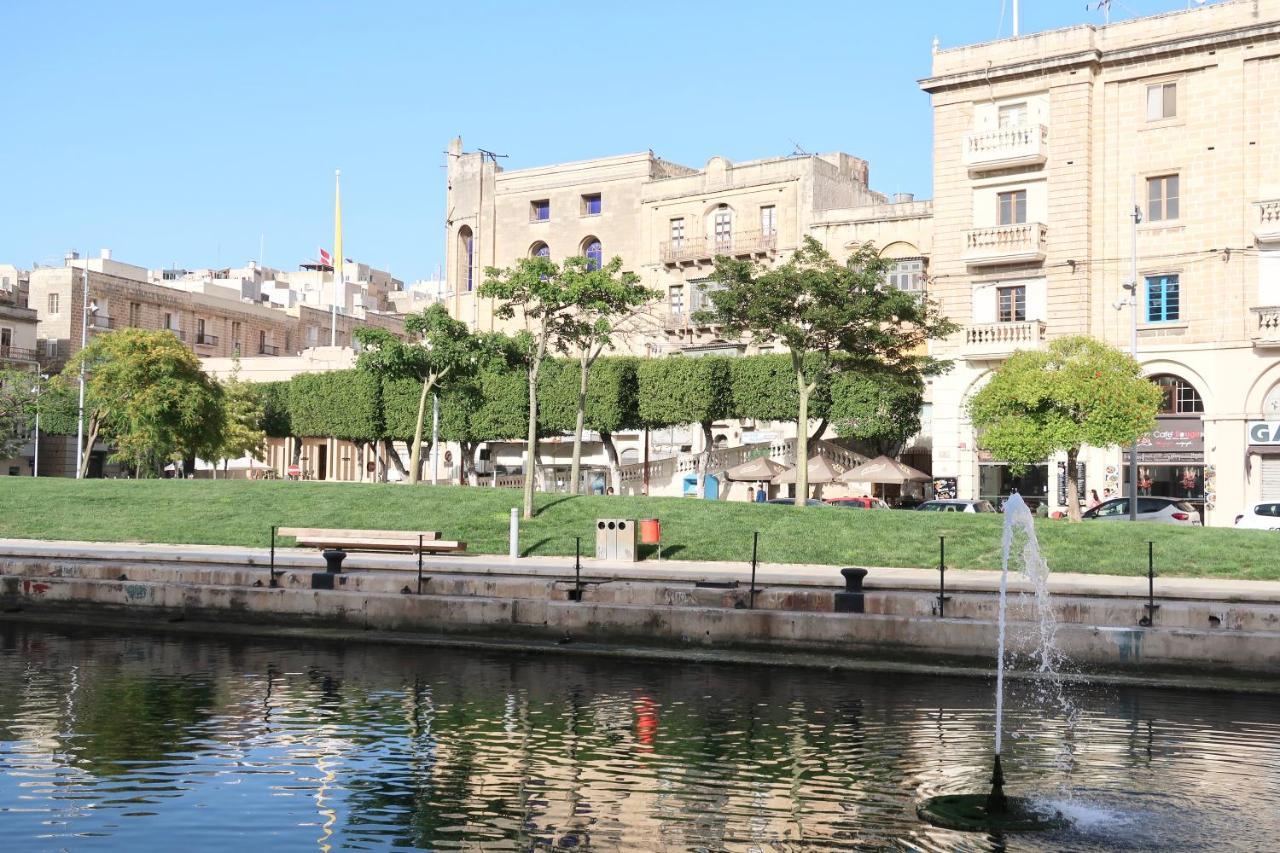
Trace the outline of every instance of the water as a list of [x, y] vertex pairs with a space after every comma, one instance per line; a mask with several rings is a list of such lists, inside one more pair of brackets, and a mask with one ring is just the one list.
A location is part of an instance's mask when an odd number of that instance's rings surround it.
[[1077, 821], [1063, 832], [998, 840], [936, 829], [916, 820], [914, 806], [927, 796], [983, 790], [990, 771], [991, 681], [471, 652], [362, 646], [312, 646], [289, 640], [217, 640], [26, 628], [0, 623], [0, 848], [7, 851], [379, 850], [414, 847], [441, 850], [792, 851], [807, 850], [1267, 850], [1280, 834], [1280, 728], [1272, 697], [1129, 689], [1080, 689], [1074, 763], [1065, 770], [1057, 759], [1070, 727], [1013, 689], [1006, 698], [1004, 761], [1009, 793], [1049, 800]]

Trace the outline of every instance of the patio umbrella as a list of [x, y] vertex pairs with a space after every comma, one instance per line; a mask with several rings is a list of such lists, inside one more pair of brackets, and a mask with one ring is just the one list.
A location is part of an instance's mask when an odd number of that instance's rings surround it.
[[[826, 456], [819, 455], [810, 457], [808, 467], [808, 482], [810, 486], [825, 484], [837, 481], [844, 470], [843, 466], [830, 460]], [[797, 482], [798, 466], [793, 466], [773, 476], [770, 481], [774, 484], [789, 484]]]
[[743, 462], [724, 471], [723, 478], [730, 481], [767, 481], [787, 467], [765, 456], [761, 456]]
[[910, 482], [927, 482], [933, 480], [932, 476], [882, 454], [881, 456], [846, 471], [838, 478], [841, 482], [854, 483], [896, 484], [900, 485]]

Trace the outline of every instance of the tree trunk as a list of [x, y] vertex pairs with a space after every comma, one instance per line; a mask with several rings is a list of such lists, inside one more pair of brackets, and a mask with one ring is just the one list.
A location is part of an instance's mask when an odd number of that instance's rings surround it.
[[574, 495], [579, 494], [579, 487], [581, 468], [581, 454], [589, 373], [592, 360], [588, 349], [583, 349], [580, 358], [580, 377], [577, 401], [574, 439], [572, 451], [569, 494]]
[[808, 496], [808, 406], [812, 385], [805, 380], [802, 361], [794, 352], [792, 358], [798, 386], [799, 398], [797, 421], [796, 448], [796, 485], [795, 506], [804, 506]]
[[407, 473], [403, 461], [394, 447], [394, 440], [390, 439], [383, 439], [383, 446], [386, 453], [386, 458], [399, 473], [407, 478]]
[[99, 430], [99, 424], [95, 415], [90, 415], [85, 437], [86, 442], [82, 450], [81, 466], [79, 472], [79, 478], [83, 479], [87, 477], [87, 473], [92, 449], [96, 443]]
[[[475, 470], [475, 456], [479, 442], [460, 442], [459, 447], [460, 456], [459, 463], [459, 485], [478, 486]], [[496, 481], [496, 466], [495, 469], [494, 467]]]
[[538, 451], [537, 432], [537, 416], [538, 412], [537, 387], [541, 364], [546, 352], [548, 332], [544, 321], [543, 328], [539, 337], [538, 348], [529, 369], [528, 406], [528, 424], [523, 491], [523, 518], [530, 521], [534, 516], [534, 506], [535, 465]]
[[824, 418], [819, 421], [817, 428], [810, 434], [810, 442], [815, 442], [820, 439], [823, 433], [825, 432], [828, 425], [828, 418]]
[[602, 430], [600, 434], [608, 463], [609, 471], [609, 480], [608, 484], [613, 490], [615, 494], [621, 494], [621, 480], [620, 459], [612, 433]]
[[712, 421], [703, 421], [700, 425], [703, 432], [703, 448], [699, 455], [696, 486], [696, 495], [698, 499], [706, 498], [706, 478], [709, 465], [713, 442]]
[[1077, 522], [1081, 520], [1080, 502], [1077, 485], [1077, 461], [1079, 448], [1074, 447], [1067, 450], [1067, 459], [1065, 475], [1067, 476], [1067, 507], [1068, 519], [1073, 522]]
[[426, 402], [431, 389], [435, 384], [438, 377], [433, 373], [423, 380], [417, 412], [413, 440], [411, 447], [410, 476], [409, 483], [414, 485], [419, 481], [421, 468], [420, 461], [424, 427]]

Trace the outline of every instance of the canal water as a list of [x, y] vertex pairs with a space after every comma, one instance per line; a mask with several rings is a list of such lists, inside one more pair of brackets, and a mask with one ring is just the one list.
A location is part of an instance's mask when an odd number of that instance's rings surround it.
[[1091, 687], [1073, 691], [1079, 718], [1072, 726], [1034, 701], [1034, 691], [1015, 689], [1006, 708], [1005, 768], [1010, 792], [1039, 798], [1072, 816], [1071, 827], [1051, 834], [992, 838], [934, 829], [915, 819], [915, 804], [934, 794], [981, 790], [987, 778], [993, 720], [991, 684], [981, 680], [391, 647], [313, 645], [289, 639], [256, 640], [124, 635], [95, 630], [57, 630], [0, 624], [0, 848], [6, 851], [572, 850], [682, 851], [917, 850], [1276, 850], [1280, 836], [1280, 714], [1272, 697]]

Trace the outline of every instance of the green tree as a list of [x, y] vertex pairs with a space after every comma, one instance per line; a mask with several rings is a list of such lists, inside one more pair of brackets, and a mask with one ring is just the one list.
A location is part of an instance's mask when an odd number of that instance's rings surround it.
[[720, 287], [709, 292], [713, 310], [701, 313], [700, 320], [720, 324], [727, 335], [748, 335], [757, 342], [781, 341], [789, 351], [797, 392], [797, 506], [808, 497], [808, 433], [811, 397], [827, 375], [851, 367], [874, 368], [919, 375], [935, 366], [922, 352], [928, 340], [951, 334], [955, 327], [939, 316], [931, 304], [884, 284], [886, 263], [869, 243], [856, 249], [846, 265], [838, 263], [814, 238], [806, 237], [802, 246], [786, 261], [774, 267], [761, 267], [753, 262], [718, 256], [712, 278]]
[[[614, 433], [642, 428], [638, 407], [637, 372], [639, 359], [627, 355], [598, 358], [591, 371], [585, 408], [585, 428], [599, 432], [608, 462], [611, 486], [618, 492], [621, 488], [620, 460], [614, 437]], [[539, 393], [540, 429], [546, 433], [568, 432], [573, 428], [578, 408], [579, 367], [575, 359], [553, 359], [546, 363]]]
[[227, 459], [240, 459], [247, 455], [260, 461], [265, 454], [266, 433], [263, 427], [264, 411], [257, 392], [253, 385], [240, 379], [240, 365], [238, 356], [234, 361], [232, 377], [221, 383], [225, 413], [225, 427], [219, 447], [210, 462], [222, 461], [225, 469]]
[[86, 475], [91, 448], [101, 438], [116, 445], [111, 458], [127, 465], [140, 474], [160, 471], [167, 460], [213, 456], [223, 441], [226, 413], [221, 386], [201, 369], [199, 360], [172, 332], [124, 329], [98, 336], [70, 360], [59, 379], [64, 386], [75, 386], [82, 362], [87, 372], [85, 395], [86, 426], [80, 476]]
[[519, 312], [529, 337], [526, 366], [528, 386], [526, 453], [524, 477], [523, 518], [533, 519], [533, 505], [535, 469], [538, 456], [538, 383], [543, 362], [553, 350], [567, 355], [577, 321], [574, 314], [578, 292], [572, 283], [574, 276], [565, 274], [561, 267], [546, 257], [521, 258], [514, 266], [504, 269], [486, 268], [486, 279], [479, 288], [479, 295], [499, 301], [494, 315], [501, 319], [513, 319]]
[[1153, 428], [1161, 400], [1161, 390], [1142, 376], [1138, 363], [1130, 356], [1086, 335], [1057, 339], [1044, 350], [1016, 352], [1005, 361], [969, 402], [969, 413], [978, 434], [978, 444], [1017, 469], [1044, 460], [1056, 452], [1067, 452], [1067, 499], [1069, 518], [1079, 520], [1080, 514], [1075, 472], [1080, 448], [1086, 445], [1100, 447], [1128, 444]]
[[[764, 421], [787, 421], [795, 419], [799, 403], [799, 394], [790, 355], [765, 354], [735, 358], [730, 363], [733, 417]], [[830, 398], [830, 378], [819, 370], [820, 358], [814, 354], [806, 358], [806, 374], [817, 376], [817, 384], [809, 398], [809, 417], [820, 422], [810, 433], [810, 441], [818, 438], [826, 430]]]
[[446, 388], [449, 383], [463, 379], [476, 365], [478, 358], [478, 341], [465, 324], [450, 317], [446, 308], [438, 303], [405, 318], [405, 330], [410, 339], [405, 342], [387, 330], [374, 328], [357, 329], [355, 335], [364, 347], [357, 363], [358, 368], [372, 373], [382, 378], [414, 378], [420, 383], [416, 418], [410, 450], [409, 482], [416, 485], [421, 475], [422, 446], [427, 402], [433, 390]]
[[905, 442], [920, 431], [924, 384], [919, 376], [894, 372], [872, 371], [851, 371], [834, 376], [831, 384], [829, 417], [838, 435], [857, 439], [875, 450], [875, 454], [896, 454]]
[[16, 455], [30, 439], [30, 431], [34, 424], [36, 410], [38, 374], [28, 371], [0, 370], [0, 459], [7, 459]]
[[592, 368], [605, 349], [612, 344], [617, 321], [631, 315], [640, 307], [659, 296], [657, 292], [645, 288], [634, 273], [621, 271], [623, 259], [615, 257], [603, 267], [588, 258], [579, 256], [566, 259], [561, 271], [563, 285], [572, 308], [560, 333], [569, 349], [575, 353], [578, 365], [578, 382], [569, 486], [569, 494], [577, 494], [580, 487], [581, 447], [588, 400], [589, 379]]
[[440, 435], [443, 440], [458, 442], [460, 449], [459, 482], [475, 484], [475, 454], [480, 443], [491, 440], [519, 440], [525, 436], [527, 424], [527, 377], [524, 359], [529, 341], [518, 338], [514, 339], [500, 333], [481, 334], [480, 359], [478, 369], [461, 382], [455, 383], [441, 397]]
[[664, 358], [641, 360], [638, 370], [639, 417], [650, 428], [674, 425], [698, 424], [703, 434], [703, 450], [698, 458], [697, 493], [699, 498], [705, 497], [705, 481], [713, 441], [712, 428], [714, 421], [732, 416], [732, 399], [730, 383], [730, 359], [722, 357], [669, 356]]

